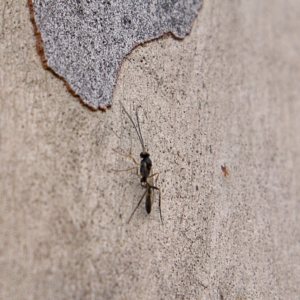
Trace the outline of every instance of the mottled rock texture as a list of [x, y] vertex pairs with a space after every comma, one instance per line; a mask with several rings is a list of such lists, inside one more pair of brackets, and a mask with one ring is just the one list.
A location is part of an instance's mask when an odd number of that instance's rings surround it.
[[[0, 0], [0, 288], [0, 299], [9, 300], [136, 300], [253, 300], [299, 300], [300, 290], [300, 131], [300, 52], [300, 0], [205, 1], [189, 35], [180, 42], [168, 37], [136, 48], [125, 59], [120, 70], [113, 98], [115, 104], [105, 111], [93, 111], [83, 105], [67, 91], [62, 81], [42, 68], [35, 46], [35, 41], [26, 0]], [[120, 98], [131, 116], [139, 105], [141, 131], [152, 159], [154, 171], [160, 173], [157, 185], [161, 188], [163, 227], [160, 221], [157, 197], [150, 215], [146, 213], [143, 202], [128, 226], [127, 221], [143, 192], [134, 170], [127, 172], [112, 171], [134, 167], [132, 161], [114, 153], [113, 149], [132, 154], [138, 160], [141, 147], [133, 129], [118, 102]]]
[[190, 32], [192, 23], [196, 16], [202, 4], [202, 0], [163, 0], [159, 1], [135, 0], [124, 1], [120, 0], [103, 1], [99, 0], [58, 0], [54, 1], [32, 0], [32, 12], [37, 30], [40, 34], [44, 49], [44, 63], [65, 80], [69, 87], [81, 98], [84, 103], [92, 108], [105, 108], [112, 104], [112, 95], [118, 71], [124, 57], [137, 45], [157, 38], [167, 33], [172, 33], [175, 37], [182, 38]]

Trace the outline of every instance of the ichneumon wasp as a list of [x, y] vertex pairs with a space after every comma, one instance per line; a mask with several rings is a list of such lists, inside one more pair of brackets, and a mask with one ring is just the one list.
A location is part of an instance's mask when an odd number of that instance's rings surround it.
[[[161, 211], [161, 191], [156, 185], [158, 179], [159, 173], [152, 174], [152, 163], [149, 152], [146, 150], [141, 131], [140, 126], [138, 114], [138, 107], [136, 110], [136, 125], [132, 118], [125, 108], [122, 102], [120, 100], [120, 105], [128, 117], [132, 124], [136, 132], [142, 148], [142, 152], [140, 154], [141, 162], [138, 164], [134, 157], [130, 154], [129, 155], [123, 154], [115, 150], [114, 151], [119, 154], [126, 157], [130, 158], [138, 167], [131, 168], [127, 170], [116, 170], [119, 171], [127, 171], [131, 170], [136, 169], [138, 177], [140, 177], [140, 181], [141, 185], [145, 190], [133, 212], [128, 220], [128, 224], [144, 198], [146, 197], [145, 207], [148, 214], [152, 213], [151, 212], [152, 204], [152, 191], [157, 190], [159, 194], [159, 206], [160, 218], [163, 225], [163, 221]], [[148, 179], [156, 177], [155, 181], [155, 185], [149, 183]]]

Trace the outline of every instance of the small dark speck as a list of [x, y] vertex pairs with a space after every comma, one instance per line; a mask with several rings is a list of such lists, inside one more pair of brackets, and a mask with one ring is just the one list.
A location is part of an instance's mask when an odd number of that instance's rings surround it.
[[126, 26], [131, 25], [131, 20], [128, 16], [124, 16], [123, 21], [123, 23], [125, 26], [128, 25]]
[[198, 185], [196, 185], [196, 191], [200, 190], [199, 189]]

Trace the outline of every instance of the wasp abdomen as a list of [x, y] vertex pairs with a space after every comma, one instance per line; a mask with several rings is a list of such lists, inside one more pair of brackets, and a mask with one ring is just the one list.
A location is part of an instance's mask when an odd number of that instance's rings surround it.
[[151, 205], [152, 207], [151, 199], [151, 195], [147, 195], [146, 198], [145, 207], [148, 214], [152, 213], [151, 212]]

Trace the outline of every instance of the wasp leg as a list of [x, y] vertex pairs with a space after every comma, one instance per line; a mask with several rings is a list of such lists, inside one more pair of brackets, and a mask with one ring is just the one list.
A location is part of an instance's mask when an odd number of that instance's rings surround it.
[[138, 168], [137, 167], [133, 167], [128, 169], [122, 170], [118, 170], [112, 169], [112, 171], [117, 172], [123, 172], [130, 171], [136, 169], [138, 174]]
[[[159, 193], [159, 207], [160, 217], [162, 225], [164, 224], [163, 221], [161, 210], [161, 192], [160, 188], [157, 188], [159, 187], [149, 185], [149, 188], [151, 188], [158, 191]], [[159, 173], [156, 173], [157, 175], [155, 182], [156, 185], [157, 181]]]
[[129, 218], [127, 223], [129, 224], [129, 223], [135, 212], [140, 205], [143, 199], [144, 198], [147, 191], [148, 190], [146, 190], [139, 201], [136, 207], [132, 213], [130, 217], [131, 218]]
[[156, 182], [155, 182], [156, 184], [159, 174], [160, 173], [155, 173], [149, 176], [147, 177], [149, 178], [153, 178], [151, 177], [158, 176], [156, 178]]
[[130, 154], [124, 154], [119, 152], [114, 149], [112, 149], [114, 152], [122, 156], [127, 157], [131, 159], [132, 159], [132, 160], [136, 165], [140, 165], [141, 164], [137, 163], [133, 156]]
[[[160, 189], [156, 187], [155, 189], [159, 191], [159, 205], [160, 217], [162, 225], [163, 225], [163, 222], [161, 210], [161, 191]], [[156, 173], [151, 176], [153, 176], [157, 175], [155, 181], [155, 186], [157, 185], [157, 181], [159, 176], [159, 173]]]

